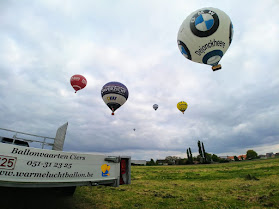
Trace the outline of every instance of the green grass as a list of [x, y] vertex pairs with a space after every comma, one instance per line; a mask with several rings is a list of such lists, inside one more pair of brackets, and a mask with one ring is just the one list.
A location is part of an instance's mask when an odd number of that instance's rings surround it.
[[[117, 188], [101, 186], [93, 187], [78, 187], [73, 197], [71, 206], [78, 209], [101, 208], [198, 208], [225, 208], [279, 208], [279, 159], [269, 159], [265, 160], [248, 161], [220, 164], [198, 165], [176, 166], [137, 166], [132, 167], [132, 183], [129, 185], [123, 185]], [[253, 178], [247, 178], [248, 174]]]
[[58, 197], [53, 191], [44, 190], [44, 194], [18, 191], [17, 194], [9, 190], [0, 190], [1, 209], [15, 208], [20, 209], [87, 209], [97, 208], [104, 209], [108, 209], [155, 208], [189, 208], [193, 209], [212, 208], [220, 209], [241, 208], [251, 208], [255, 209], [270, 208], [279, 208], [279, 158], [273, 159], [236, 162], [219, 164], [197, 165], [165, 166], [132, 166], [132, 180], [130, 185], [123, 185], [117, 188], [113, 187], [100, 186], [86, 187], [78, 187], [73, 197]]

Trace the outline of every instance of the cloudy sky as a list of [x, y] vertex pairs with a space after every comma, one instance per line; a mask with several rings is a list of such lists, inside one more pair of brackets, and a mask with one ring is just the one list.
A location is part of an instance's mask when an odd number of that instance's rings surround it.
[[[142, 0], [138, 1], [120, 0], [116, 1], [78, 0], [23, 0], [0, 1], [0, 127], [44, 136], [55, 137], [57, 128], [69, 121], [64, 151], [101, 153], [108, 155], [128, 155], [135, 159], [147, 160], [163, 158], [170, 156], [186, 157], [186, 149], [190, 146], [194, 155], [198, 153], [197, 140], [203, 141], [207, 152], [219, 155], [232, 155], [245, 154], [248, 149], [253, 149], [260, 154], [268, 152], [279, 152], [279, 71], [278, 67], [279, 43], [279, 0], [236, 0], [232, 1], [188, 0]], [[192, 12], [203, 7], [213, 7], [221, 9], [229, 15], [234, 26], [234, 37], [230, 47], [221, 61], [222, 69], [213, 73], [210, 66], [196, 63], [186, 59], [181, 54], [177, 45], [177, 36], [178, 30], [184, 19]], [[112, 115], [110, 110], [101, 99], [101, 90], [104, 84], [111, 81], [118, 81], [127, 86], [129, 93], [128, 101]], [[88, 82], [86, 87], [75, 94], [70, 84], [70, 77], [75, 74], [80, 74], [86, 77]], [[175, 107], [179, 101], [186, 101], [189, 105], [184, 115]], [[155, 112], [152, 107], [156, 103], [160, 106]], [[1, 130], [1, 135], [8, 134]]]

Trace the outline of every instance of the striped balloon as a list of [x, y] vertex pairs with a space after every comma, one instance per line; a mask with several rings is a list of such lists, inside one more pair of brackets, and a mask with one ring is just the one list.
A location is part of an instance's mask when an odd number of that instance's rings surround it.
[[108, 107], [112, 110], [112, 115], [114, 115], [114, 112], [126, 102], [128, 98], [129, 94], [127, 87], [123, 84], [119, 82], [110, 82], [106, 84], [102, 87], [101, 94], [103, 100]]

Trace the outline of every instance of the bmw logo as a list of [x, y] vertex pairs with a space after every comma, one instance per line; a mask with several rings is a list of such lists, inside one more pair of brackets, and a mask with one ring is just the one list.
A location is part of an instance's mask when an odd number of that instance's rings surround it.
[[203, 61], [204, 64], [210, 65], [214, 66], [218, 64], [221, 59], [223, 55], [223, 52], [220, 50], [214, 50], [208, 53], [204, 56], [202, 61]]
[[219, 25], [219, 19], [216, 13], [211, 10], [202, 10], [198, 12], [191, 18], [190, 25], [191, 30], [193, 33], [194, 34], [199, 37], [206, 37], [211, 35], [218, 29]]
[[178, 40], [178, 42], [177, 40], [178, 46], [180, 50], [182, 55], [186, 58], [190, 60], [192, 59], [191, 54], [188, 48], [183, 42]]

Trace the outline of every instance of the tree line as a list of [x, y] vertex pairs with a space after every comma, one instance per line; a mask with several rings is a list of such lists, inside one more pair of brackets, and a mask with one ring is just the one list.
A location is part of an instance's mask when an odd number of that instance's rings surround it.
[[[225, 163], [231, 161], [228, 159], [220, 158], [215, 154], [211, 154], [206, 152], [205, 149], [203, 142], [202, 143], [199, 139], [197, 143], [198, 147], [199, 155], [193, 157], [192, 152], [190, 147], [186, 149], [187, 158], [182, 158], [175, 156], [168, 156], [164, 159], [164, 163], [166, 163], [169, 165], [178, 164], [176, 165], [196, 164], [201, 164], [220, 163]], [[246, 155], [246, 159], [250, 159], [249, 160], [258, 158], [258, 154], [253, 150], [247, 150]], [[152, 159], [145, 165], [160, 165], [162, 162], [158, 159], [156, 162]], [[237, 156], [234, 156], [234, 161], [238, 161], [243, 160], [245, 159], [241, 156], [240, 160]]]

